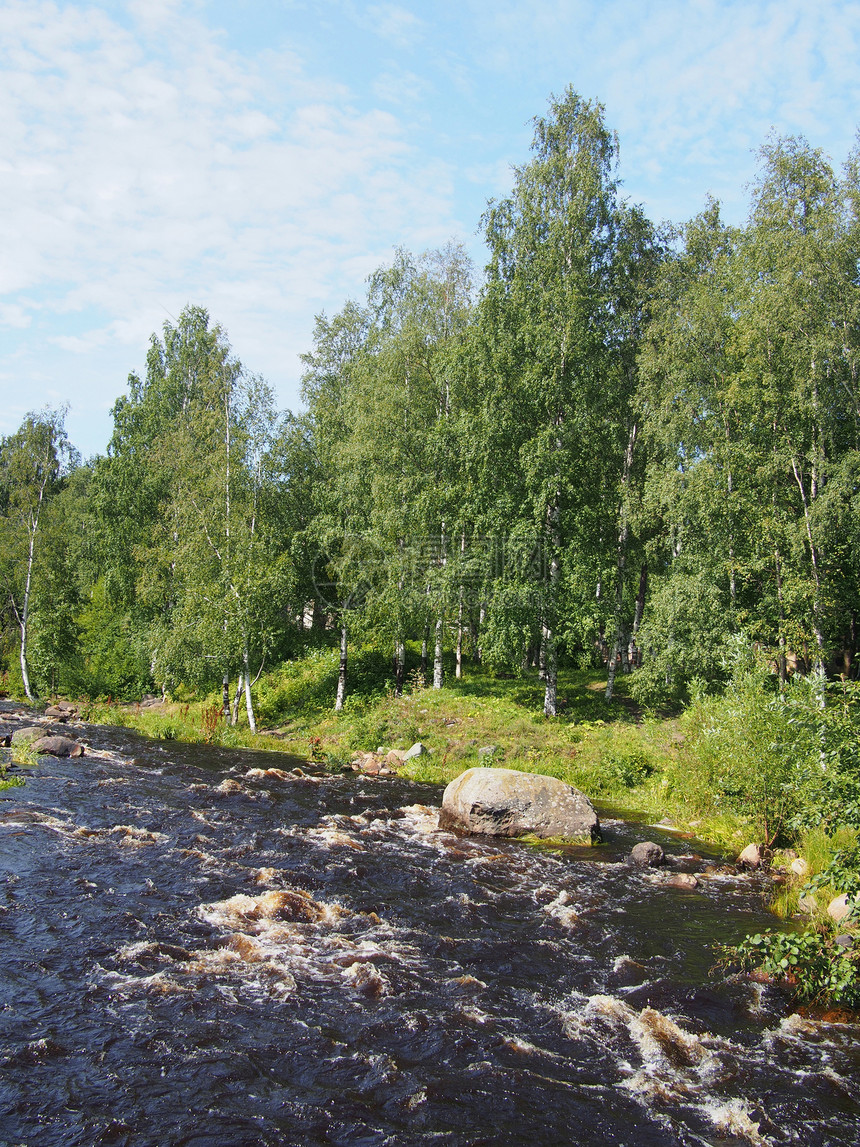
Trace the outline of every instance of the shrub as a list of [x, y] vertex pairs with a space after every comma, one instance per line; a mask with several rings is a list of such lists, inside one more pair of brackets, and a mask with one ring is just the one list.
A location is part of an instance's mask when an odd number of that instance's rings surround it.
[[798, 999], [811, 1002], [829, 1002], [855, 1008], [860, 1004], [860, 950], [840, 947], [832, 936], [814, 931], [802, 933], [782, 933], [769, 930], [748, 937], [737, 946], [721, 946], [718, 966], [725, 969], [735, 965], [746, 971], [758, 971], [776, 980], [790, 983]]

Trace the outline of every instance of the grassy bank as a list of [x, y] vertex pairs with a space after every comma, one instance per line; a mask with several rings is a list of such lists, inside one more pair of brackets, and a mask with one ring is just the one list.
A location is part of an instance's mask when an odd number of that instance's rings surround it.
[[[614, 701], [604, 701], [605, 679], [597, 671], [561, 670], [559, 676], [560, 717], [543, 717], [543, 686], [534, 672], [517, 677], [502, 677], [471, 664], [460, 682], [449, 676], [442, 690], [430, 688], [414, 673], [402, 697], [396, 698], [390, 686], [388, 660], [371, 649], [358, 652], [351, 663], [353, 690], [342, 713], [333, 710], [337, 665], [334, 651], [321, 650], [267, 673], [256, 689], [259, 733], [251, 734], [243, 711], [235, 728], [216, 717], [221, 700], [214, 694], [202, 700], [177, 700], [155, 707], [83, 702], [80, 713], [85, 720], [129, 726], [161, 740], [207, 741], [227, 746], [265, 748], [320, 760], [334, 770], [347, 765], [357, 751], [407, 747], [420, 740], [431, 752], [407, 763], [401, 773], [415, 780], [445, 784], [467, 768], [487, 764], [547, 774], [573, 784], [594, 799], [657, 820], [669, 819], [676, 827], [734, 851], [753, 839], [748, 817], [716, 807], [694, 763], [681, 714], [644, 715], [626, 694], [626, 681], [618, 681]], [[492, 754], [479, 753], [494, 745]]]

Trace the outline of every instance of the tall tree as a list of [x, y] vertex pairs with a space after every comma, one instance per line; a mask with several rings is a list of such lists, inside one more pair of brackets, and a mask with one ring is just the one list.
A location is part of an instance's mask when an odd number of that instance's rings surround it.
[[254, 657], [258, 668], [272, 642], [291, 581], [290, 540], [272, 528], [272, 488], [281, 484], [272, 447], [279, 431], [269, 388], [242, 368], [219, 325], [211, 325], [205, 309], [187, 306], [176, 324], [164, 323], [163, 338], [152, 338], [145, 381], [131, 375], [128, 395], [114, 407], [115, 431], [108, 454], [96, 470], [97, 495], [111, 550], [109, 587], [124, 594], [147, 633], [153, 675], [164, 688], [183, 680], [203, 684], [241, 672], [249, 724], [256, 727], [251, 692]]
[[[552, 99], [548, 116], [536, 120], [532, 162], [516, 170], [512, 196], [489, 207], [483, 223], [491, 257], [479, 321], [483, 332], [485, 390], [483, 435], [487, 489], [498, 488], [500, 472], [506, 483], [498, 526], [517, 538], [514, 549], [541, 555], [526, 574], [540, 592], [541, 663], [545, 665], [545, 714], [557, 713], [557, 657], [564, 638], [581, 637], [585, 608], [583, 585], [590, 581], [594, 596], [594, 572], [613, 548], [626, 553], [630, 527], [619, 526], [619, 489], [628, 479], [635, 436], [629, 411], [636, 378], [627, 344], [637, 333], [628, 318], [630, 275], [625, 283], [621, 265], [636, 248], [650, 246], [650, 230], [639, 212], [622, 203], [616, 172], [617, 140], [604, 124], [602, 106], [584, 100], [570, 87], [561, 98]], [[619, 578], [624, 565], [616, 561]]]
[[18, 431], [0, 442], [0, 513], [4, 526], [0, 551], [0, 570], [7, 603], [18, 628], [20, 667], [26, 697], [32, 701], [36, 698], [28, 661], [32, 606], [40, 572], [40, 545], [49, 504], [62, 488], [65, 478], [79, 459], [68, 439], [64, 428], [65, 409], [28, 414]]

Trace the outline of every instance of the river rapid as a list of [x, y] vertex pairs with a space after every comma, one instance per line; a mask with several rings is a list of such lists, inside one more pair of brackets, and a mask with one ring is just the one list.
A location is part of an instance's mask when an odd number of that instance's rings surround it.
[[459, 838], [436, 828], [441, 789], [390, 778], [330, 777], [281, 754], [152, 742], [121, 728], [76, 729], [95, 752], [73, 761], [43, 757], [23, 787], [0, 792], [0, 1147], [149, 1147], [201, 1147], [554, 1144], [852, 1144], [860, 1139], [860, 1027], [801, 1019], [775, 986], [709, 976], [714, 942], [730, 942], [775, 922], [764, 909], [765, 881], [717, 864], [694, 892], [666, 886], [660, 873], [632, 868], [624, 859], [637, 839], [657, 839], [671, 855], [673, 869], [701, 873], [711, 858], [691, 853], [691, 843], [602, 813], [607, 845], [557, 855], [499, 839]]

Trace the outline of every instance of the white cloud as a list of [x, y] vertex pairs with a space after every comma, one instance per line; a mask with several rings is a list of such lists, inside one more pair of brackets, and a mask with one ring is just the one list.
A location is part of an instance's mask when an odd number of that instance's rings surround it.
[[387, 3], [368, 5], [366, 12], [366, 21], [378, 35], [398, 48], [410, 48], [422, 37], [424, 22], [412, 12], [402, 6]]
[[[149, 333], [189, 301], [202, 302], [227, 329], [241, 357], [289, 389], [299, 375], [298, 353], [307, 349], [315, 309], [356, 289], [348, 269], [389, 253], [392, 233], [417, 246], [447, 238], [457, 228], [451, 213], [451, 184], [444, 171], [412, 150], [396, 114], [351, 106], [344, 88], [311, 80], [291, 53], [270, 51], [252, 62], [229, 51], [179, 4], [165, 3], [130, 30], [100, 10], [30, 0], [0, 9], [0, 102], [9, 111], [0, 121], [0, 191], [4, 203], [0, 322], [23, 330], [40, 311], [40, 336], [49, 310], [54, 316], [80, 316], [81, 329], [49, 331], [47, 341], [59, 351], [82, 357], [124, 346], [129, 368], [141, 362]], [[18, 366], [35, 373], [41, 354], [35, 343], [23, 343]], [[390, 27], [410, 24], [390, 5], [380, 15]], [[170, 47], [153, 54], [152, 31]], [[122, 387], [127, 368], [112, 383], [112, 400]], [[133, 17], [145, 6], [129, 5]]]

